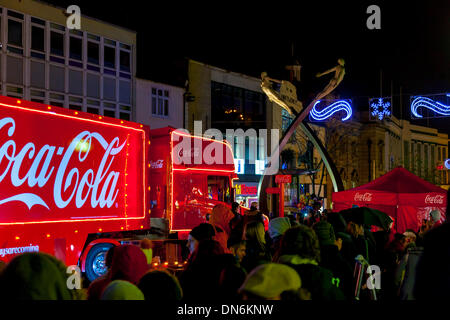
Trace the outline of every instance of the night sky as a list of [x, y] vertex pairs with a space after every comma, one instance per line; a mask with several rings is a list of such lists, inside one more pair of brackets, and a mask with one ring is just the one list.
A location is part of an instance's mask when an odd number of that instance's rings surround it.
[[[325, 85], [329, 77], [315, 79], [314, 75], [335, 65], [338, 57], [346, 60], [346, 76], [336, 91], [342, 98], [353, 98], [359, 110], [368, 110], [368, 97], [379, 97], [381, 91], [384, 96], [394, 95], [394, 114], [400, 117], [399, 94], [401, 85], [403, 94], [403, 118], [409, 119], [409, 95], [450, 93], [450, 1], [317, 1], [259, 1], [214, 1], [198, 3], [193, 1], [175, 2], [138, 1], [134, 0], [125, 2], [58, 0], [49, 2], [65, 8], [71, 4], [78, 4], [84, 14], [138, 31], [137, 64], [137, 76], [144, 78], [181, 85], [180, 70], [173, 67], [173, 60], [186, 57], [230, 70], [258, 77], [263, 70], [273, 77], [282, 77], [284, 66], [292, 60], [291, 50], [294, 46], [294, 56], [302, 66], [302, 81], [300, 85], [300, 99], [308, 103], [311, 95]], [[366, 10], [371, 3], [381, 7], [381, 30], [369, 30], [366, 26], [367, 15]], [[450, 134], [450, 119], [429, 120], [429, 124]], [[380, 70], [382, 70], [382, 87], [380, 91]]]

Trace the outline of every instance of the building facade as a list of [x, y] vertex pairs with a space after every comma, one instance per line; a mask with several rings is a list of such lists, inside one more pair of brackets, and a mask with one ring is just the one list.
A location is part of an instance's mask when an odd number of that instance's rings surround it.
[[[189, 89], [185, 107], [185, 127], [192, 133], [196, 121], [201, 121], [203, 133], [210, 128], [219, 129], [226, 139], [226, 129], [242, 129], [244, 133], [249, 135], [241, 139], [235, 138], [232, 142], [236, 169], [239, 179], [235, 184], [237, 200], [247, 206], [258, 199], [258, 186], [266, 165], [271, 144], [271, 137], [270, 128], [281, 129], [281, 108], [267, 100], [261, 89], [261, 79], [223, 69], [192, 60], [187, 61], [187, 74]], [[260, 135], [260, 129], [268, 129], [266, 138]], [[251, 136], [252, 129], [256, 134]]]
[[170, 126], [176, 128], [183, 128], [184, 96], [185, 90], [182, 88], [148, 80], [137, 78], [136, 81], [136, 121], [148, 125], [152, 129], [160, 128]]
[[82, 15], [80, 30], [69, 30], [66, 25], [66, 9], [33, 0], [3, 0], [0, 5], [0, 75], [1, 95], [9, 96], [101, 115], [135, 121], [135, 114], [136, 32]]

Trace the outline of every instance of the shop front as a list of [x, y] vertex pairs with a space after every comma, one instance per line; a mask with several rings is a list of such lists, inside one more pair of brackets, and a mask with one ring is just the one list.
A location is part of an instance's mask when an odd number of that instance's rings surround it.
[[254, 202], [258, 203], [258, 183], [256, 182], [239, 182], [235, 184], [236, 196], [236, 201], [243, 206], [248, 208], [250, 207], [252, 202]]

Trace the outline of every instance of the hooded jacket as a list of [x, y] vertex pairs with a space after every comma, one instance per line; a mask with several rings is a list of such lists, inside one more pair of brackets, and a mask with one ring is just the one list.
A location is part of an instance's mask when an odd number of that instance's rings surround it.
[[289, 266], [296, 270], [302, 280], [302, 287], [308, 290], [311, 294], [311, 300], [318, 300], [328, 301], [337, 300], [345, 300], [345, 297], [342, 291], [338, 288], [339, 282], [338, 278], [334, 278], [332, 272], [329, 270], [319, 266], [316, 260], [303, 258], [298, 255], [283, 255], [279, 257], [278, 262]]
[[214, 227], [215, 235], [214, 239], [220, 243], [226, 253], [230, 253], [230, 252], [227, 246], [227, 242], [231, 231], [229, 225], [231, 220], [234, 216], [230, 208], [222, 204], [217, 204], [213, 209], [209, 220], [210, 224]]
[[6, 267], [3, 271], [0, 277], [0, 300], [81, 300], [85, 298], [83, 291], [76, 289], [72, 290], [68, 288], [67, 282], [69, 275], [66, 271], [66, 266], [54, 257], [43, 253], [24, 253], [14, 258]]

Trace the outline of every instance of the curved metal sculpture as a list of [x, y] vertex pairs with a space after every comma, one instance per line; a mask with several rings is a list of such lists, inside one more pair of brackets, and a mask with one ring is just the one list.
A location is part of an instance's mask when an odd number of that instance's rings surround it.
[[[333, 91], [339, 84], [345, 75], [344, 60], [339, 58], [337, 66], [322, 73], [315, 75], [318, 77], [331, 72], [335, 72], [334, 76], [323, 90], [317, 94], [315, 98], [309, 103], [308, 107], [297, 113], [290, 108], [291, 113], [296, 113], [296, 117], [283, 135], [278, 145], [272, 154], [267, 167], [271, 167], [271, 163], [275, 161], [274, 157], [278, 157], [280, 152], [285, 146], [298, 127], [300, 127], [318, 150], [321, 157], [330, 175], [332, 182], [334, 191], [336, 192], [345, 190], [344, 189], [342, 181], [335, 165], [319, 138], [304, 120], [308, 115], [318, 101]], [[266, 174], [267, 169], [266, 169], [258, 187], [259, 201], [259, 208], [263, 211], [267, 211], [267, 193], [261, 191], [266, 189], [269, 185], [272, 176]], [[274, 79], [268, 78], [266, 73], [262, 73], [262, 88], [264, 84], [264, 89], [268, 88], [269, 81], [273, 81]], [[280, 106], [285, 108], [286, 104]], [[274, 102], [278, 104], [276, 99]]]

